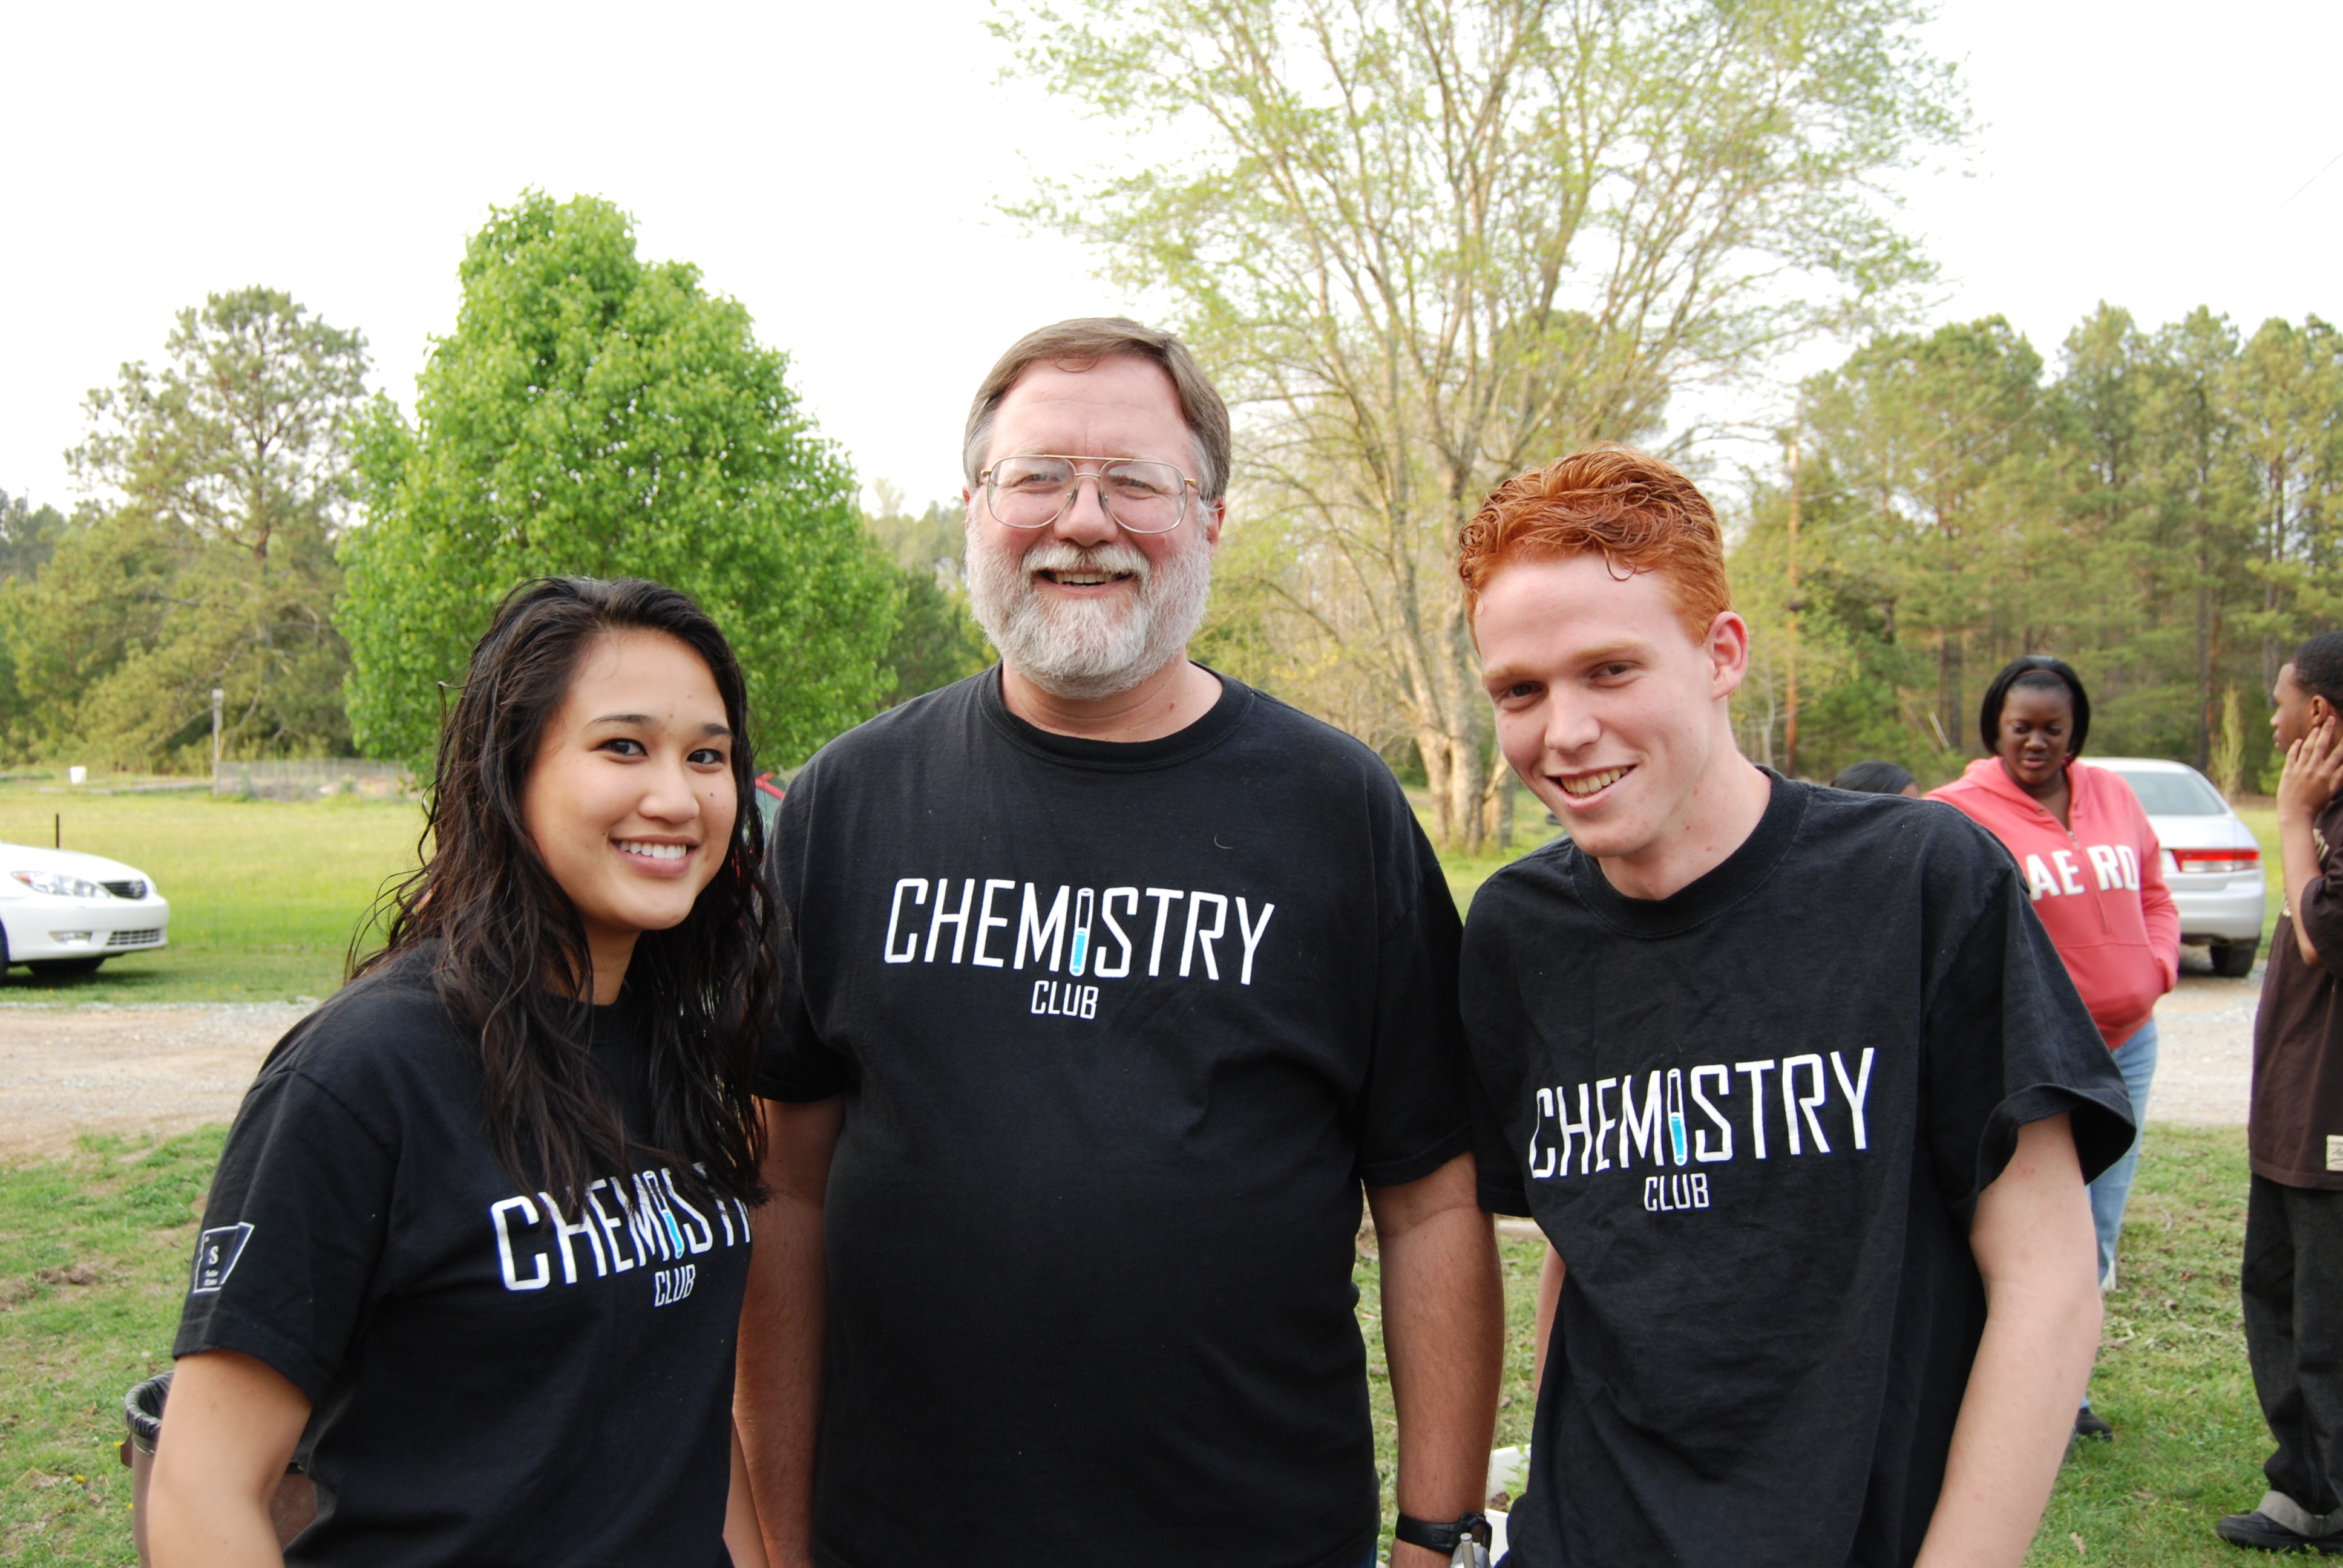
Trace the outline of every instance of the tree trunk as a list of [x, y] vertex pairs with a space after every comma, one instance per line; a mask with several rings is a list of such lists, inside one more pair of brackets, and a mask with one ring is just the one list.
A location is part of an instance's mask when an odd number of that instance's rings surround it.
[[1947, 632], [1940, 636], [1938, 654], [1939, 679], [1938, 721], [1947, 748], [1956, 752], [1962, 749], [1963, 655], [1962, 638], [1957, 632]]
[[1501, 852], [1510, 849], [1513, 827], [1514, 803], [1513, 773], [1501, 748], [1494, 749], [1493, 760], [1481, 802], [1481, 818], [1484, 838], [1491, 848]]
[[1449, 757], [1445, 738], [1438, 729], [1419, 728], [1414, 738], [1424, 773], [1432, 817], [1431, 835], [1435, 846], [1445, 846], [1453, 838], [1453, 825], [1450, 816]]
[[[1433, 737], [1431, 743], [1443, 754], [1442, 781], [1434, 790], [1435, 844], [1440, 848], [1470, 853], [1481, 847], [1481, 782], [1477, 746], [1470, 735], [1458, 736], [1453, 725], [1447, 732]], [[1444, 819], [1445, 832], [1438, 831]]]
[[2195, 764], [2202, 772], [2209, 763], [2213, 677], [2212, 619], [2212, 598], [2207, 564], [2200, 554], [2198, 565], [2199, 576], [2196, 604], [2195, 652], [2197, 720]]

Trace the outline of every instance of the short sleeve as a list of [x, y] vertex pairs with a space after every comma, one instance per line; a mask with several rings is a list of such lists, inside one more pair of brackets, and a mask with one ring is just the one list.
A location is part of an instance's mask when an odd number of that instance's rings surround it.
[[1925, 1051], [1926, 1134], [1940, 1188], [1964, 1215], [2008, 1163], [2022, 1125], [2068, 1113], [2086, 1181], [2121, 1158], [2135, 1138], [2129, 1100], [2120, 1072], [2018, 880], [2014, 865], [1994, 844], [1954, 848], [1935, 874], [1950, 881], [1930, 891], [1932, 932], [1943, 931], [1926, 1004]]
[[[808, 989], [797, 956], [802, 950], [792, 941], [790, 967], [779, 991], [780, 1001], [759, 1053], [755, 1091], [761, 1098], [801, 1104], [833, 1098], [849, 1091], [855, 1081], [852, 1065], [822, 1040], [807, 1005]], [[770, 895], [788, 911], [792, 930], [804, 930], [806, 863], [818, 788], [818, 762], [801, 772], [787, 791], [768, 844], [767, 885]]]
[[1465, 1085], [1469, 1075], [1458, 1012], [1457, 970], [1462, 927], [1435, 854], [1410, 812], [1404, 818], [1393, 906], [1402, 911], [1380, 934], [1374, 969], [1375, 1001], [1372, 1060], [1359, 1119], [1357, 1169], [1361, 1179], [1371, 1187], [1400, 1186], [1428, 1175], [1471, 1147]]
[[1502, 950], [1509, 923], [1498, 910], [1509, 890], [1502, 871], [1476, 892], [1460, 962], [1460, 999], [1472, 1063], [1467, 1096], [1482, 1209], [1495, 1214], [1531, 1217], [1524, 1162], [1514, 1154], [1514, 1134], [1498, 1108], [1522, 1103], [1526, 1065], [1523, 1044], [1530, 1036], [1510, 955]]
[[174, 1356], [227, 1349], [254, 1356], [287, 1378], [314, 1403], [322, 1399], [366, 1313], [386, 1239], [397, 1161], [336, 1096], [293, 1068], [266, 1070], [240, 1108], [216, 1171], [193, 1263]]

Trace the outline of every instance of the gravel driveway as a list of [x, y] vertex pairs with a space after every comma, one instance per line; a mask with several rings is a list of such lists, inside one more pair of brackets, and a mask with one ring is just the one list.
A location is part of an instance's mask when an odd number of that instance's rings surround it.
[[67, 1151], [78, 1131], [176, 1132], [231, 1119], [258, 1066], [277, 1040], [315, 1004], [307, 1003], [108, 1006], [101, 1004], [73, 1007], [0, 1003], [0, 1160]]
[[[0, 1003], [0, 1160], [63, 1151], [79, 1131], [171, 1132], [229, 1120], [268, 1048], [314, 1004], [60, 1006]], [[2157, 1009], [2160, 1032], [2159, 1067], [2151, 1106], [2152, 1120], [2240, 1125], [2247, 1116], [2252, 1028], [2261, 976], [2228, 980], [2209, 974], [2200, 956], [2190, 954], [2194, 968]]]

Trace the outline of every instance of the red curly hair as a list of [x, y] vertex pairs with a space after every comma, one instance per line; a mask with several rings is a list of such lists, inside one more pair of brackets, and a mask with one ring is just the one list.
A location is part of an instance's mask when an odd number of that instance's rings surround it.
[[1495, 488], [1460, 534], [1459, 574], [1465, 585], [1468, 617], [1475, 617], [1487, 585], [1503, 568], [1518, 560], [1559, 559], [1598, 551], [1617, 576], [1653, 570], [1663, 575], [1683, 623], [1695, 642], [1704, 639], [1716, 616], [1732, 608], [1720, 528], [1708, 500], [1677, 467], [1623, 445], [1605, 443], [1516, 477]]

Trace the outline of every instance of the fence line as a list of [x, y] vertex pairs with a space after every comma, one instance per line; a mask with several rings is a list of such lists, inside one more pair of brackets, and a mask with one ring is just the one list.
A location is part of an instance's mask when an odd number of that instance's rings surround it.
[[211, 788], [214, 795], [278, 800], [311, 799], [344, 794], [369, 799], [399, 799], [416, 797], [415, 783], [404, 764], [372, 759], [330, 759], [222, 760], [215, 765]]

